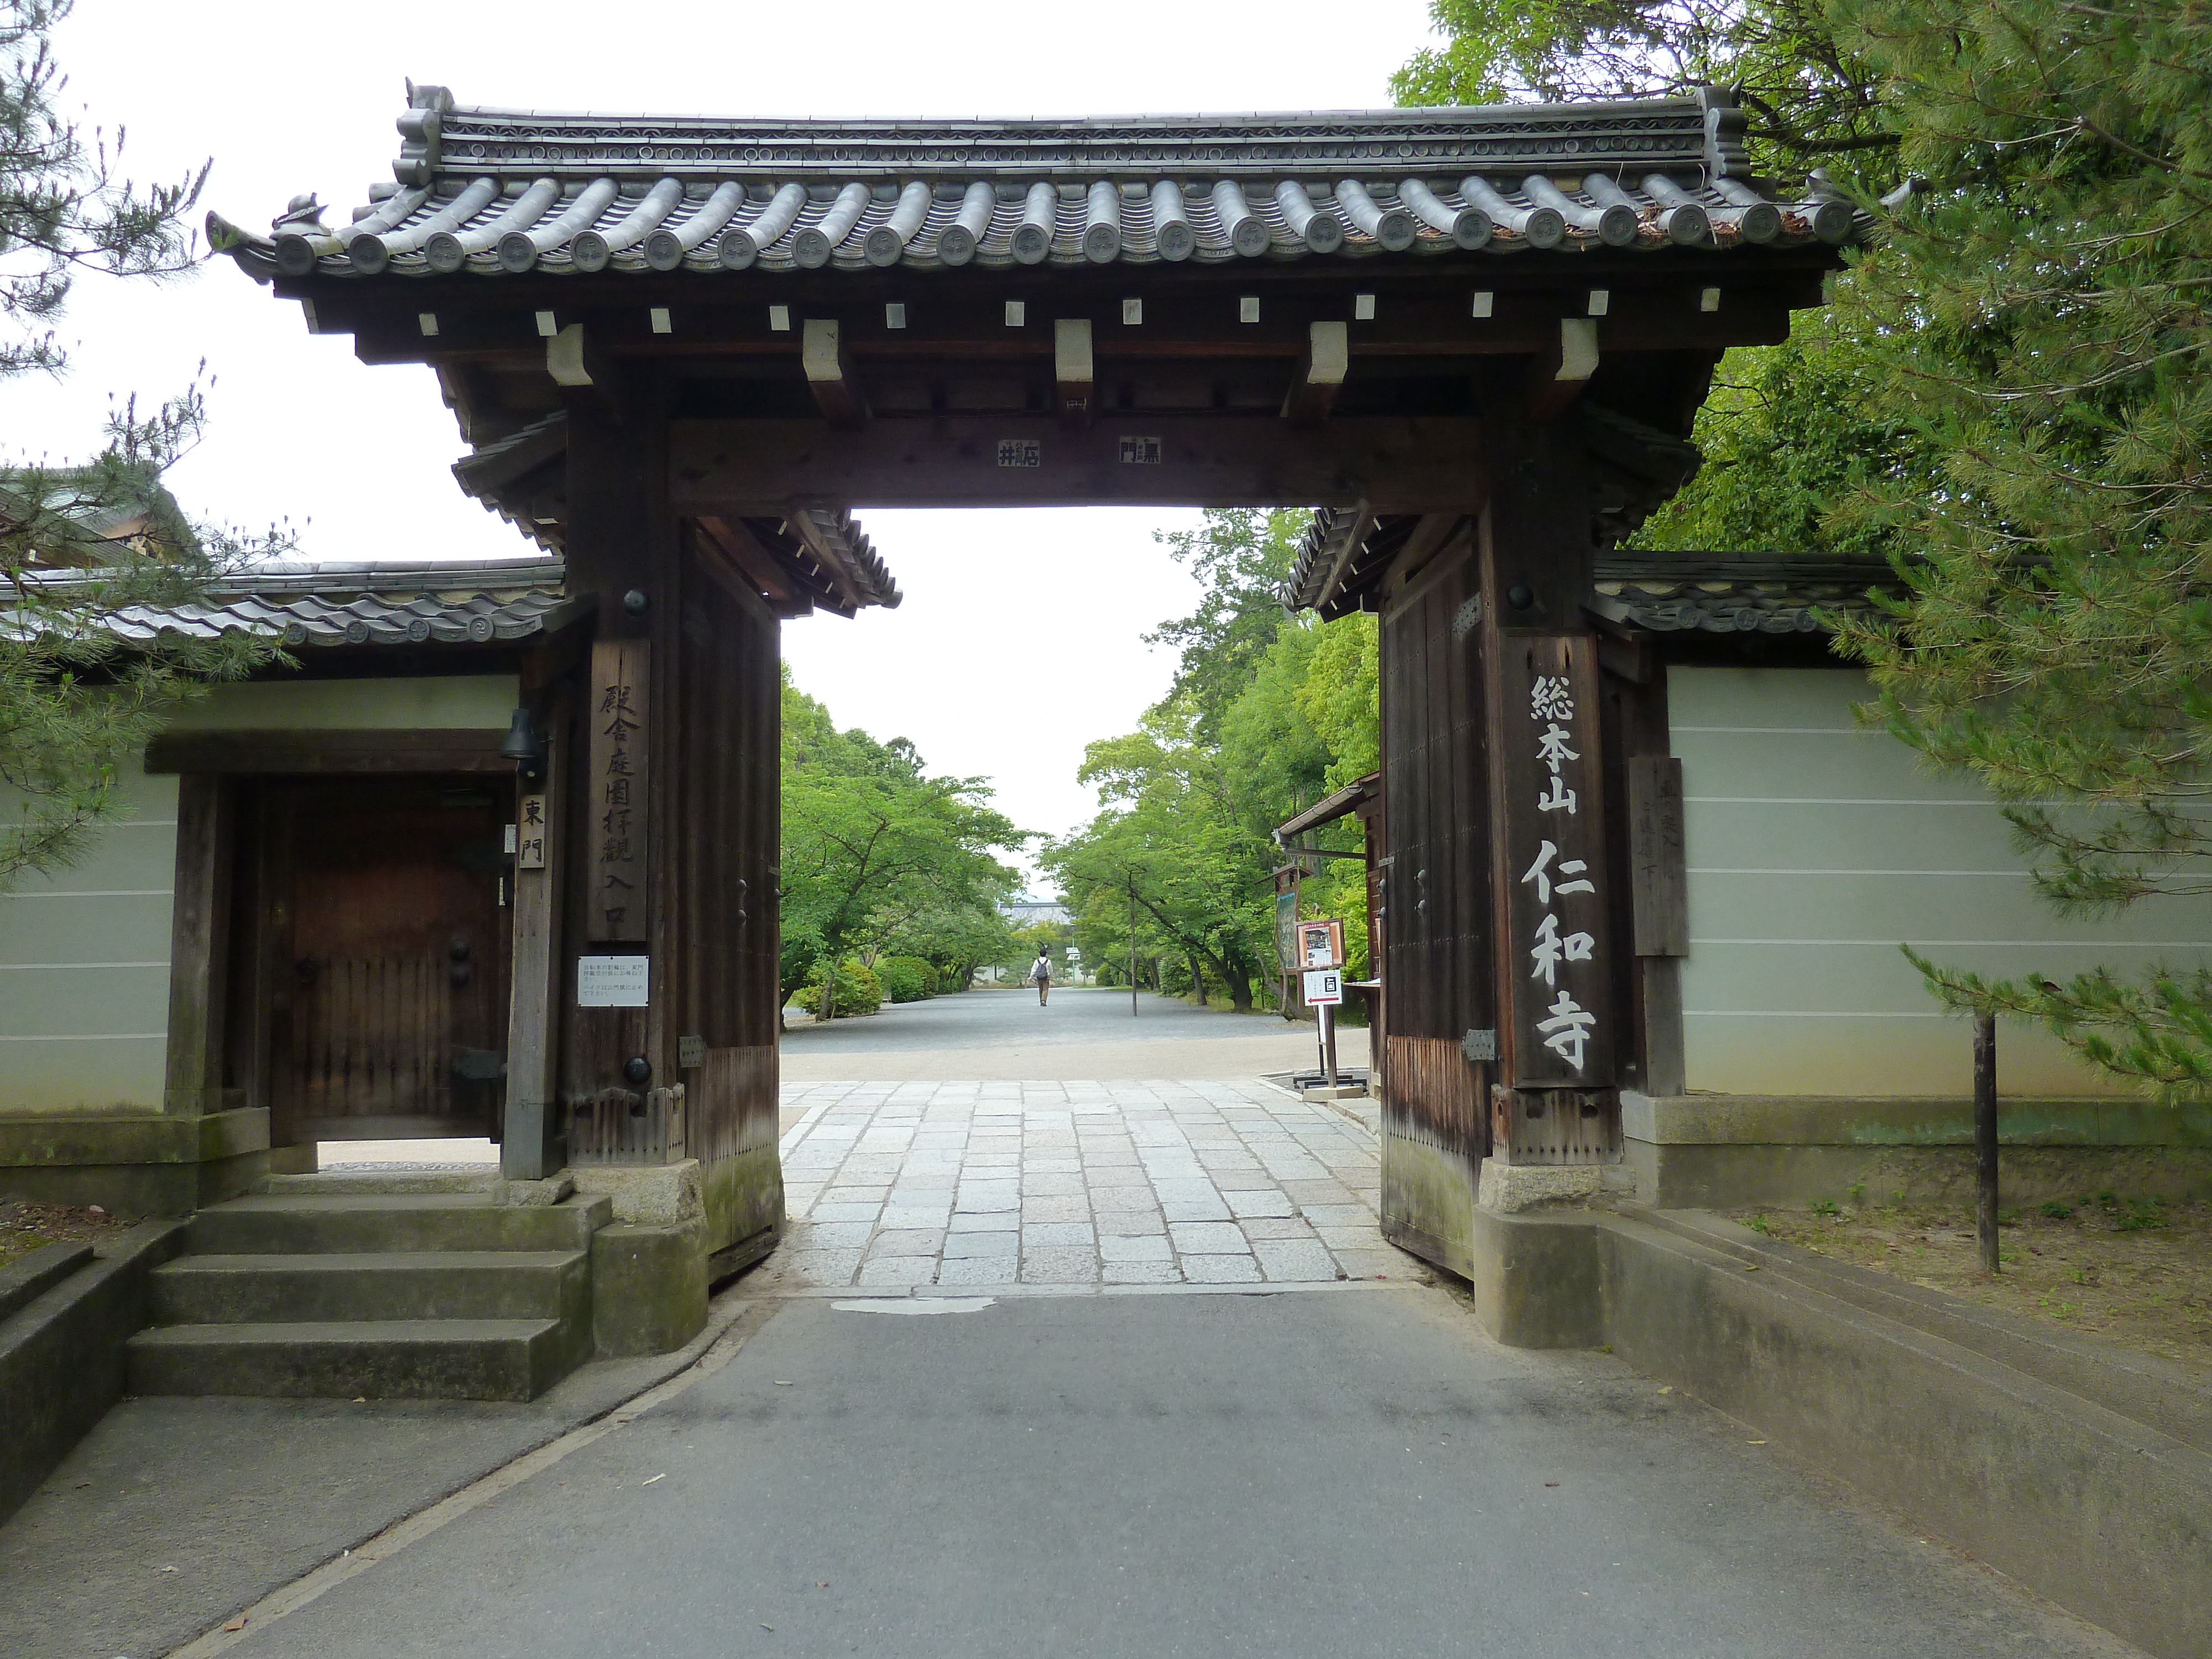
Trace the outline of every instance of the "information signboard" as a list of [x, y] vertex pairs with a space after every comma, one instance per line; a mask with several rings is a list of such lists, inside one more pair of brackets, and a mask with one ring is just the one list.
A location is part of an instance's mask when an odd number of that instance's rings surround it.
[[1336, 969], [1307, 970], [1303, 976], [1304, 1000], [1307, 1006], [1316, 1007], [1340, 1006], [1343, 1000], [1341, 971]]
[[648, 1006], [649, 958], [644, 956], [586, 956], [578, 959], [577, 1001], [581, 1007], [641, 1007]]
[[1340, 968], [1345, 965], [1343, 924], [1338, 920], [1315, 920], [1298, 922], [1299, 967], [1305, 969]]

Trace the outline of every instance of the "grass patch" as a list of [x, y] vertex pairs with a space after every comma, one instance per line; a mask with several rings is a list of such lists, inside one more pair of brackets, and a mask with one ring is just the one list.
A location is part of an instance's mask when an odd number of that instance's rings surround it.
[[1807, 1212], [1740, 1212], [1734, 1218], [1762, 1234], [2022, 1316], [2046, 1320], [2212, 1372], [2212, 1204], [2105, 1192], [2003, 1212], [2002, 1271], [1993, 1279], [1981, 1273], [1972, 1207], [1891, 1204], [1847, 1210], [1816, 1204]]

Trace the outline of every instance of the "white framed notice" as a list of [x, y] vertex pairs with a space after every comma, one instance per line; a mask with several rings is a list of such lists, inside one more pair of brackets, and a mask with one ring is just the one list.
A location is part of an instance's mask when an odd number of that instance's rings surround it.
[[1315, 1007], [1340, 1006], [1343, 1000], [1341, 971], [1336, 968], [1305, 971], [1303, 975], [1304, 1000], [1307, 1006]]
[[640, 956], [586, 956], [578, 960], [577, 1002], [582, 1007], [643, 1007], [649, 1003], [649, 957]]

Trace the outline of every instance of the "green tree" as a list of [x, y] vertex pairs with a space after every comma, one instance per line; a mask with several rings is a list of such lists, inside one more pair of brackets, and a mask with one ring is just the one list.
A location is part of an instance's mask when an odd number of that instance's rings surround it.
[[[1444, 44], [1418, 53], [1392, 81], [1400, 103], [1481, 102], [1501, 98], [1619, 98], [1685, 94], [1706, 87], [1727, 88], [1747, 113], [1746, 145], [1753, 166], [1792, 185], [1815, 168], [1831, 185], [1874, 197], [1894, 185], [1899, 133], [1886, 112], [1876, 66], [1839, 32], [1832, 0], [1551, 0], [1508, 7], [1494, 0], [1433, 0], [1431, 19]], [[1871, 477], [1929, 475], [1915, 433], [1870, 395], [1865, 348], [1875, 327], [1851, 298], [1846, 277], [1826, 313], [1799, 316], [1789, 343], [1729, 351], [1692, 434], [1707, 464], [1632, 540], [1636, 546], [1723, 550], [1888, 551], [1881, 533], [1830, 526], [1826, 510]]]
[[929, 775], [914, 746], [903, 738], [881, 743], [858, 729], [838, 731], [823, 705], [791, 685], [787, 672], [783, 698], [785, 715], [781, 868], [782, 985], [785, 1000], [854, 954], [864, 961], [886, 948], [929, 957], [921, 929], [925, 919], [992, 910], [1013, 890], [1017, 873], [995, 855], [1018, 848], [1030, 838], [988, 805], [991, 792], [981, 779]]
[[1885, 393], [1887, 348], [1850, 280], [1838, 286], [1836, 305], [1796, 318], [1790, 341], [1778, 346], [1738, 349], [1727, 353], [1692, 434], [1705, 459], [1696, 478], [1640, 526], [1627, 544], [1649, 549], [1785, 552], [1878, 558], [1911, 551], [1912, 543], [1894, 525], [1835, 510], [1864, 489], [1883, 486], [1923, 490], [1937, 488], [1941, 472], [1925, 434]]
[[[1254, 1006], [1254, 981], [1271, 981], [1276, 971], [1270, 872], [1281, 858], [1272, 829], [1340, 783], [1366, 774], [1378, 763], [1375, 619], [1358, 616], [1325, 625], [1283, 612], [1279, 594], [1309, 522], [1306, 514], [1214, 511], [1176, 549], [1206, 586], [1196, 611], [1147, 637], [1182, 647], [1176, 681], [1134, 733], [1091, 744], [1079, 778], [1100, 787], [1105, 808], [1088, 827], [1048, 848], [1046, 860], [1079, 918], [1078, 938], [1086, 962], [1116, 981], [1126, 974], [1133, 928], [1140, 967], [1165, 957], [1183, 964], [1170, 980], [1218, 982], [1241, 1012]], [[1348, 894], [1338, 869], [1314, 888], [1364, 929], [1364, 884]], [[1316, 837], [1320, 844], [1352, 851], [1358, 826], [1337, 824]]]
[[[236, 562], [279, 544], [273, 538], [252, 543], [189, 523], [160, 485], [161, 472], [198, 436], [205, 412], [197, 386], [146, 418], [130, 399], [108, 420], [104, 451], [85, 465], [17, 467], [0, 475], [0, 885], [26, 872], [61, 868], [83, 855], [95, 826], [122, 811], [120, 781], [169, 714], [214, 681], [239, 676], [272, 653], [269, 643], [234, 635], [206, 641], [166, 633], [125, 641], [112, 627], [118, 613], [137, 606], [174, 607], [204, 598], [208, 582]], [[65, 82], [50, 47], [51, 30], [70, 12], [70, 0], [0, 0], [0, 377], [64, 372], [70, 358], [55, 331], [76, 276], [84, 270], [158, 281], [189, 271], [195, 250], [186, 220], [206, 176], [204, 167], [177, 182], [141, 189], [118, 175], [123, 135], [87, 134], [57, 106]]]
[[1284, 617], [1280, 592], [1297, 559], [1310, 515], [1301, 510], [1206, 509], [1197, 528], [1156, 534], [1155, 538], [1204, 585], [1200, 601], [1191, 615], [1168, 622], [1143, 637], [1147, 643], [1171, 645], [1179, 651], [1178, 669], [1169, 696], [1190, 702], [1204, 735], [1213, 739], [1228, 706], [1243, 694], [1261, 656], [1273, 643]]
[[[1834, 0], [1843, 34], [1883, 78], [1886, 112], [1919, 187], [1886, 210], [1882, 236], [1861, 262], [1853, 289], [1873, 317], [1874, 395], [1920, 433], [1941, 468], [1936, 489], [1877, 479], [1844, 505], [1844, 521], [1907, 541], [1921, 556], [1899, 566], [1911, 591], [1890, 615], [1845, 629], [1845, 644], [1870, 665], [1887, 729], [1938, 763], [1976, 775], [2002, 798], [2043, 896], [2066, 911], [2108, 912], [2149, 897], [2212, 892], [2212, 14], [2191, 0], [2152, 0], [2119, 11], [2043, 0], [2012, 4]], [[1922, 961], [1934, 989], [1951, 1006], [1990, 1008], [2042, 1021], [2095, 1065], [2169, 1089], [2202, 1092], [2212, 1078], [2212, 974], [2160, 969], [2132, 982], [2105, 969], [2069, 979], [1993, 981]]]
[[1730, 88], [1747, 116], [1747, 142], [1756, 164], [1797, 173], [1824, 163], [1856, 170], [1867, 155], [1893, 153], [1899, 139], [1882, 111], [1874, 66], [1838, 35], [1826, 0], [1432, 0], [1429, 15], [1443, 45], [1419, 51], [1391, 80], [1393, 95], [1401, 105], [1477, 104], [1532, 99], [1554, 100], [1680, 95], [1706, 86]]
[[1138, 732], [1090, 744], [1078, 781], [1097, 786], [1106, 809], [1081, 833], [1048, 845], [1042, 860], [1074, 911], [1096, 923], [1082, 939], [1086, 957], [1107, 951], [1131, 901], [1157, 939], [1195, 967], [1213, 973], [1240, 1012], [1252, 1008], [1254, 975], [1267, 972], [1273, 957], [1264, 882], [1267, 864], [1261, 840], [1242, 821], [1215, 748], [1200, 739], [1188, 705], [1171, 698], [1149, 713]]

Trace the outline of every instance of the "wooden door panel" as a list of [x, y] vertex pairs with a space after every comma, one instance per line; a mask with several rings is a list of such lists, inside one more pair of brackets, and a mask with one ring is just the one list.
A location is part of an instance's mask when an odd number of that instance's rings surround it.
[[[498, 797], [485, 788], [382, 781], [294, 786], [282, 816], [289, 866], [288, 985], [272, 1068], [279, 1115], [300, 1140], [486, 1134], [495, 1130], [501, 1085], [491, 1072], [506, 1042], [507, 926], [501, 833], [506, 816]], [[475, 1076], [456, 1074], [465, 1057]]]
[[1382, 1224], [1386, 1237], [1455, 1272], [1468, 1272], [1473, 1207], [1481, 1160], [1487, 1152], [1489, 1064], [1470, 1058], [1468, 1033], [1493, 1028], [1486, 746], [1471, 603], [1477, 589], [1475, 562], [1466, 557], [1383, 619], [1381, 643], [1384, 821], [1389, 860], [1371, 912], [1382, 916], [1384, 1029], [1379, 1033]]

